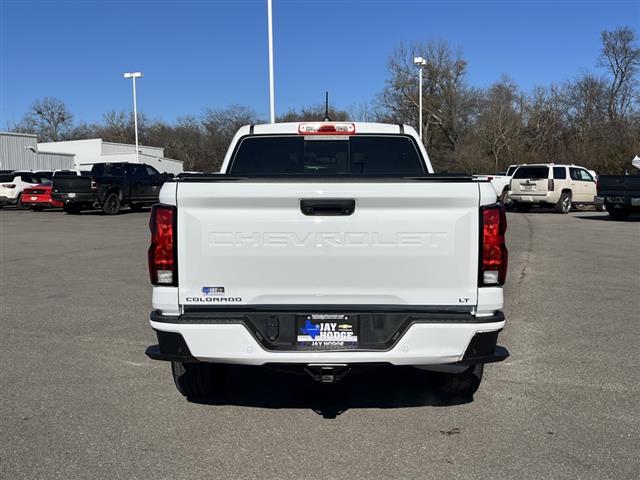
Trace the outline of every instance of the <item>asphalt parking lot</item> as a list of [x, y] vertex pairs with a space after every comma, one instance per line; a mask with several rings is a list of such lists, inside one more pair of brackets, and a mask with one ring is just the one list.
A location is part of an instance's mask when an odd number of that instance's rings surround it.
[[67, 215], [61, 212], [25, 212], [6, 209], [0, 211], [1, 272], [0, 399], [0, 479], [168, 478], [353, 478], [529, 478], [636, 479], [640, 466], [640, 221], [612, 222], [605, 213], [575, 212], [567, 216], [547, 212], [509, 213], [510, 266], [506, 296], [507, 327], [500, 339], [513, 355], [505, 362], [487, 367], [483, 383], [471, 403], [444, 401], [427, 385], [423, 373], [409, 369], [381, 369], [346, 378], [342, 383], [325, 387], [306, 378], [255, 368], [234, 368], [228, 372], [226, 396], [210, 404], [190, 403], [176, 392], [167, 364], [147, 360], [143, 350], [156, 339], [147, 322], [151, 299], [146, 266], [148, 211], [111, 217], [97, 214]]

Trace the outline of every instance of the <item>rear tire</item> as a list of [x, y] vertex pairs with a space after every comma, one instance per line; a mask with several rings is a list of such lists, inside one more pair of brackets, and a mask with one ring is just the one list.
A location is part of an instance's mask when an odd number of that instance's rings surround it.
[[563, 214], [567, 214], [571, 211], [572, 201], [571, 202], [572, 197], [570, 192], [563, 192], [555, 206], [556, 212]]
[[177, 389], [184, 396], [188, 398], [201, 399], [213, 396], [219, 389], [216, 387], [219, 383], [219, 366], [208, 363], [190, 363], [172, 362], [171, 366], [173, 378]]
[[606, 209], [605, 205], [601, 204], [597, 204], [599, 205], [595, 205], [595, 211], [600, 212], [605, 212], [606, 210]]
[[607, 210], [611, 218], [612, 219], [616, 221], [623, 221], [627, 220], [630, 214], [630, 212], [626, 209], [617, 209], [613, 207], [608, 207]]
[[521, 213], [525, 213], [530, 211], [532, 206], [530, 205], [532, 204], [520, 203], [515, 203], [515, 210]]
[[32, 210], [36, 212], [41, 212], [45, 209], [44, 208], [39, 206], [36, 206], [32, 207]]
[[480, 385], [483, 376], [484, 364], [478, 364], [471, 367], [463, 373], [453, 374], [454, 373], [440, 374], [440, 382], [439, 387], [442, 392], [448, 396], [457, 397], [471, 398], [478, 389]]
[[29, 207], [23, 204], [22, 201], [22, 196], [20, 195], [17, 200], [16, 207], [17, 209], [21, 210], [25, 210], [29, 209]]
[[120, 198], [118, 193], [113, 192], [108, 194], [102, 206], [103, 213], [106, 215], [115, 215], [119, 213], [121, 205]]

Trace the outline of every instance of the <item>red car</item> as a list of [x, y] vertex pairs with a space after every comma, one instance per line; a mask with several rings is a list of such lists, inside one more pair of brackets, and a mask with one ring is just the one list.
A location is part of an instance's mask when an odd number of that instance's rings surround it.
[[63, 202], [53, 200], [51, 196], [52, 188], [52, 184], [40, 184], [33, 187], [25, 188], [22, 193], [21, 202], [24, 206], [30, 208], [35, 211], [40, 211], [46, 208], [61, 208], [64, 206]]

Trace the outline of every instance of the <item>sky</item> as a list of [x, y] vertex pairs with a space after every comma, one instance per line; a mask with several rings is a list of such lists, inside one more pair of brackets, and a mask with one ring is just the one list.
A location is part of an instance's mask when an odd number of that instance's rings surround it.
[[[206, 1], [202, 0], [20, 0], [0, 0], [0, 130], [20, 119], [33, 101], [47, 96], [62, 99], [79, 121], [98, 122], [106, 111], [132, 109], [131, 81], [121, 78], [124, 71], [142, 71], [145, 77], [138, 81], [138, 109], [151, 118], [172, 121], [182, 115], [199, 115], [207, 108], [223, 108], [232, 104], [246, 105], [266, 119], [269, 111], [267, 25], [267, 0]], [[510, 0], [477, 1], [357, 0], [273, 0], [276, 113], [284, 113], [289, 109], [323, 102], [325, 89], [329, 91], [332, 105], [345, 110], [371, 101], [384, 87], [389, 56], [399, 45], [441, 39], [460, 49], [468, 63], [468, 83], [484, 88], [507, 74], [527, 92], [537, 85], [560, 83], [587, 71], [597, 70], [601, 30], [630, 25], [640, 35], [640, 1]]]

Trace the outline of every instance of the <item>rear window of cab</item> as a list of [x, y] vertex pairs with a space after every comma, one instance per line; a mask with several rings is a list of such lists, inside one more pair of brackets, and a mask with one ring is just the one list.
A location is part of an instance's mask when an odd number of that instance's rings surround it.
[[335, 175], [370, 176], [421, 176], [425, 174], [424, 162], [414, 141], [409, 136], [391, 135], [368, 135], [311, 137], [297, 136], [257, 136], [244, 138], [239, 144], [231, 160], [230, 173], [236, 175], [299, 175], [312, 176]]
[[547, 179], [549, 175], [549, 167], [545, 166], [524, 166], [518, 168], [514, 174], [512, 178], [521, 179]]

